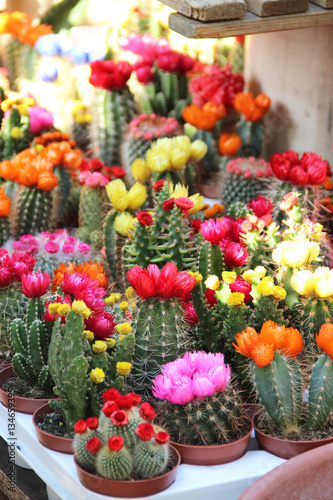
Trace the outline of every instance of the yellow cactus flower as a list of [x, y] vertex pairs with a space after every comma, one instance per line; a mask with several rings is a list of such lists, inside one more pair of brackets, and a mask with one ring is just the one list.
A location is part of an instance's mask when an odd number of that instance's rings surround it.
[[190, 153], [190, 159], [196, 162], [200, 161], [206, 154], [208, 150], [208, 146], [207, 145], [204, 141], [197, 139], [191, 144]]
[[192, 200], [194, 205], [193, 206], [190, 210], [189, 208], [189, 215], [192, 215], [202, 210], [206, 205], [204, 202], [204, 197], [198, 193], [194, 193], [196, 194], [190, 196], [189, 199]]
[[151, 171], [159, 173], [162, 173], [168, 170], [170, 170], [171, 166], [168, 154], [163, 152], [155, 152], [151, 149], [147, 151], [146, 159], [148, 167]]
[[232, 271], [223, 271], [222, 274], [222, 279], [226, 284], [230, 284], [234, 283], [237, 277], [237, 273]]
[[81, 315], [86, 308], [87, 310], [87, 307], [84, 301], [80, 300], [74, 300], [72, 304], [72, 310], [77, 313], [81, 313]]
[[121, 294], [119, 293], [112, 293], [110, 296], [105, 299], [105, 302], [107, 306], [111, 306], [120, 301], [121, 299]]
[[173, 183], [170, 183], [169, 187], [170, 197], [171, 198], [188, 197], [188, 187], [178, 182], [174, 188]]
[[210, 289], [217, 290], [219, 286], [220, 282], [219, 278], [215, 275], [210, 275], [205, 281], [205, 286]]
[[129, 334], [132, 330], [132, 329], [131, 325], [127, 322], [125, 323], [117, 324], [115, 328], [116, 332], [121, 335], [125, 335]]
[[246, 282], [250, 283], [254, 282], [253, 281], [256, 277], [255, 271], [251, 270], [246, 270], [242, 275], [242, 277]]
[[256, 290], [259, 294], [265, 296], [273, 295], [274, 281], [272, 278], [268, 277], [264, 277], [258, 284], [256, 288]]
[[22, 130], [18, 127], [13, 127], [11, 131], [11, 135], [14, 139], [18, 139], [22, 137]]
[[132, 288], [131, 286], [126, 289], [126, 296], [130, 301], [130, 299], [134, 299], [138, 296], [137, 295], [133, 287]]
[[124, 183], [121, 179], [116, 179], [106, 185], [106, 189], [107, 195], [115, 210], [123, 212], [125, 211], [128, 205], [127, 192], [126, 187]]
[[188, 159], [188, 154], [184, 151], [183, 151], [179, 148], [173, 148], [171, 151], [170, 156], [170, 160], [171, 166], [173, 170], [180, 170], [185, 166]]
[[281, 300], [285, 299], [286, 295], [286, 291], [283, 287], [277, 286], [273, 286], [272, 291], [272, 295], [275, 299], [280, 300]]
[[195, 283], [196, 285], [202, 282], [203, 277], [202, 276], [199, 272], [196, 272], [188, 271], [188, 274], [193, 277], [195, 278]]
[[105, 340], [105, 341], [107, 345], [108, 348], [113, 348], [116, 344], [116, 340], [113, 338], [108, 338], [106, 339]]
[[103, 370], [99, 368], [94, 368], [90, 373], [90, 378], [92, 381], [93, 382], [97, 384], [103, 382], [105, 378], [105, 374]]
[[65, 317], [66, 317], [71, 310], [71, 308], [69, 304], [65, 303], [59, 306], [57, 311], [60, 316]]
[[260, 279], [264, 278], [266, 274], [266, 270], [264, 266], [257, 266], [254, 270], [256, 279], [257, 278]]
[[28, 106], [24, 105], [25, 104], [21, 104], [17, 106], [17, 110], [18, 110], [21, 116], [27, 116], [29, 115], [28, 110]]
[[119, 308], [121, 311], [125, 311], [129, 309], [128, 308], [129, 306], [127, 301], [124, 301], [119, 304]]
[[30, 97], [24, 97], [22, 100], [22, 104], [26, 106], [26, 107], [30, 107], [35, 106], [36, 102], [34, 98]]
[[172, 148], [178, 148], [185, 152], [187, 155], [187, 160], [190, 156], [191, 152], [191, 141], [189, 137], [185, 135], [181, 135], [183, 136], [176, 136], [171, 139]]
[[132, 164], [131, 168], [131, 172], [133, 177], [136, 181], [142, 182], [142, 183], [147, 180], [151, 177], [152, 173], [148, 166], [146, 162], [143, 158], [137, 158]]
[[50, 314], [54, 315], [58, 314], [58, 308], [63, 304], [59, 303], [50, 303], [48, 306], [48, 310]]
[[87, 307], [83, 310], [82, 315], [84, 319], [88, 319], [93, 313], [94, 312]]
[[94, 340], [94, 333], [92, 331], [88, 330], [84, 330], [83, 333], [84, 336], [86, 340], [88, 340], [90, 342]]
[[107, 344], [103, 341], [97, 340], [97, 342], [96, 340], [92, 346], [93, 351], [96, 353], [102, 353], [106, 351], [107, 349]]
[[92, 120], [92, 114], [90, 113], [85, 113], [83, 116], [85, 124], [86, 123], [90, 123]]
[[236, 293], [231, 293], [227, 299], [227, 303], [232, 307], [236, 307], [240, 306], [244, 304], [245, 295], [244, 294], [239, 292], [234, 292]]
[[126, 212], [119, 214], [115, 219], [114, 224], [114, 228], [118, 233], [131, 239], [135, 238], [134, 237], [134, 233], [137, 220], [137, 219], [133, 218], [130, 213]]
[[321, 298], [327, 298], [333, 296], [333, 268], [331, 271], [327, 268], [318, 268], [314, 274], [315, 279], [314, 282], [314, 291], [317, 296]]
[[281, 243], [274, 249], [272, 253], [272, 257], [275, 262], [279, 264], [293, 268], [299, 268], [309, 264], [315, 260], [316, 260], [320, 252], [320, 247], [318, 243], [311, 241], [305, 240], [300, 241], [285, 241]]
[[131, 370], [132, 366], [131, 363], [127, 362], [117, 362], [116, 366], [116, 370], [118, 374], [125, 376], [129, 374]]
[[121, 344], [122, 340], [126, 337], [123, 335], [121, 336], [119, 336], [118, 339]]
[[294, 273], [291, 279], [291, 283], [292, 287], [295, 291], [301, 295], [309, 296], [313, 295], [314, 291], [314, 283], [315, 279], [313, 273], [308, 270], [301, 270]]
[[132, 210], [139, 208], [145, 201], [147, 197], [147, 193], [145, 188], [143, 184], [136, 182], [129, 191], [127, 196], [128, 198], [128, 204], [127, 209]]

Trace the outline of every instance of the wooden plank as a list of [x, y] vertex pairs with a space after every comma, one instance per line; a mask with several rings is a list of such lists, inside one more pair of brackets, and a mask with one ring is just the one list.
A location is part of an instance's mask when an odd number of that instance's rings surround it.
[[327, 10], [310, 3], [308, 11], [303, 13], [261, 18], [252, 13], [248, 12], [244, 18], [237, 20], [206, 23], [187, 18], [178, 13], [169, 15], [169, 28], [189, 38], [221, 38], [233, 36], [280, 31], [310, 27], [329, 25], [333, 25], [333, 11]]
[[322, 7], [327, 9], [332, 8], [333, 8], [333, 0], [310, 0], [312, 4], [313, 3], [316, 4]]
[[204, 22], [217, 20], [230, 19], [235, 19], [240, 18], [246, 15], [246, 5], [245, 0], [160, 0], [165, 4], [187, 17], [200, 20]]
[[267, 16], [271, 16], [287, 14], [303, 12], [307, 10], [309, 6], [309, 0], [246, 0], [247, 8], [250, 12], [262, 17]]

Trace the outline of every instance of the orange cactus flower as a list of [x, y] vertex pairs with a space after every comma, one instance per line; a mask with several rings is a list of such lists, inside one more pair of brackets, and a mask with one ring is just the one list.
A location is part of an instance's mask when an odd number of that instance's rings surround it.
[[332, 360], [333, 358], [333, 324], [329, 323], [324, 323], [321, 327], [317, 336], [316, 334], [316, 340], [318, 347], [319, 347], [325, 351]]
[[203, 109], [199, 107], [194, 104], [190, 104], [192, 105], [185, 107], [182, 113], [183, 120], [199, 129], [205, 130], [209, 130], [213, 129], [218, 119], [215, 113], [207, 112], [205, 113]]
[[251, 327], [248, 327], [240, 333], [238, 333], [235, 337], [237, 344], [233, 344], [237, 352], [244, 355], [248, 357], [252, 357], [252, 351], [255, 346], [259, 343], [259, 336], [255, 330]]
[[217, 120], [219, 120], [225, 117], [227, 113], [226, 107], [222, 103], [218, 105], [217, 105], [211, 101], [208, 101], [203, 105], [202, 110], [205, 114], [209, 114], [208, 113], [212, 114], [216, 116]]
[[271, 102], [270, 98], [265, 94], [259, 94], [255, 99], [252, 93], [248, 92], [249, 93], [240, 93], [236, 94], [234, 101], [234, 106], [237, 111], [244, 114], [247, 120], [254, 122], [259, 121], [267, 112], [270, 108]]
[[76, 269], [75, 264], [71, 263], [70, 263], [66, 265], [62, 263], [60, 263], [58, 267], [54, 272], [54, 277], [52, 281], [52, 292], [55, 292], [63, 281], [65, 273], [72, 274], [76, 273]]
[[303, 350], [304, 344], [303, 339], [301, 333], [296, 329], [291, 327], [289, 328], [285, 328], [285, 335], [282, 344], [280, 348], [281, 353], [288, 357], [295, 357]]
[[267, 113], [269, 111], [271, 104], [271, 99], [265, 94], [258, 94], [254, 100], [256, 107], [260, 108], [264, 113]]
[[215, 216], [216, 214], [215, 210], [212, 208], [205, 210], [204, 215], [207, 218], [211, 218]]
[[41, 172], [38, 177], [37, 186], [37, 188], [42, 190], [45, 191], [50, 191], [55, 188], [58, 184], [58, 177], [54, 174], [51, 172]]
[[247, 106], [249, 106], [254, 101], [254, 97], [252, 93], [248, 92], [246, 93], [242, 92], [235, 94], [234, 103], [234, 107], [238, 112], [243, 113]]
[[239, 151], [242, 142], [240, 136], [234, 133], [230, 134], [226, 133], [220, 136], [219, 141], [219, 147], [220, 153], [224, 156], [233, 156]]
[[279, 349], [283, 342], [285, 334], [285, 326], [276, 324], [272, 321], [266, 321], [263, 325], [260, 332], [260, 341], [267, 344], [272, 346], [274, 350]]
[[80, 264], [76, 266], [76, 272], [78, 272], [81, 274], [85, 274], [94, 279], [98, 281], [103, 288], [107, 288], [108, 286], [108, 281], [101, 263], [93, 262], [93, 263], [90, 261], [87, 263]]
[[9, 214], [11, 205], [11, 201], [9, 197], [5, 194], [5, 189], [6, 188], [2, 187], [0, 189], [0, 217], [7, 217]]
[[82, 159], [81, 154], [79, 150], [74, 150], [67, 152], [64, 154], [62, 162], [64, 167], [70, 169], [70, 170], [74, 170], [79, 167], [82, 161]]
[[25, 165], [17, 171], [17, 174], [15, 180], [19, 183], [27, 187], [30, 187], [36, 184], [38, 179], [38, 172], [35, 166], [31, 164], [29, 165]]
[[323, 186], [325, 190], [329, 190], [329, 191], [333, 190], [333, 183], [331, 179], [329, 178], [331, 177], [327, 177], [323, 185]]
[[274, 357], [275, 352], [272, 346], [262, 342], [260, 342], [253, 348], [252, 353], [252, 357], [258, 367], [262, 368], [270, 364]]
[[7, 180], [11, 181], [15, 179], [17, 171], [16, 166], [9, 160], [5, 160], [0, 163], [0, 177]]
[[325, 205], [329, 205], [331, 202], [331, 198], [328, 196], [324, 197], [324, 198], [320, 200], [320, 204]]

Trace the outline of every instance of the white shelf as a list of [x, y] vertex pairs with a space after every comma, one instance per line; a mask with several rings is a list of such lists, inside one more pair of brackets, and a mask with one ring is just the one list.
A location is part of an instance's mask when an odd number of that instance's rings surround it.
[[[253, 437], [249, 448], [253, 451], [248, 451], [243, 458], [229, 464], [205, 467], [199, 466], [181, 465], [178, 470], [176, 480], [171, 487], [157, 495], [146, 497], [142, 500], [202, 500], [207, 497], [211, 500], [236, 500], [242, 492], [256, 480], [286, 461], [263, 451], [258, 451], [256, 443]], [[50, 450], [41, 445], [37, 439], [32, 421], [32, 416], [16, 412], [15, 421], [15, 435], [18, 454], [36, 473], [46, 484], [51, 499], [59, 498], [63, 500], [111, 500], [117, 498], [97, 494], [85, 488], [80, 482], [77, 475], [72, 455], [64, 454]], [[0, 403], [0, 434], [8, 443], [12, 438], [8, 436], [7, 423], [7, 409]]]

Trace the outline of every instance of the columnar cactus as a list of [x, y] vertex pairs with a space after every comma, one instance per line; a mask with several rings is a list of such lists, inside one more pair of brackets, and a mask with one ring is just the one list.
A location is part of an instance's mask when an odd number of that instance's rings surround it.
[[81, 467], [102, 477], [114, 480], [125, 480], [134, 477], [138, 479], [152, 478], [163, 474], [169, 464], [170, 452], [168, 443], [170, 436], [159, 426], [153, 425], [148, 422], [155, 417], [155, 410], [147, 403], [142, 403], [140, 407], [141, 397], [133, 392], [122, 397], [117, 390], [111, 389], [103, 392], [103, 399], [105, 403], [100, 413], [99, 420], [95, 417], [77, 421], [74, 427], [76, 434], [74, 440], [74, 451], [76, 460]]
[[12, 218], [13, 216], [13, 222], [12, 224], [14, 237], [19, 237], [25, 234], [33, 234], [46, 231], [51, 227], [50, 217], [53, 201], [51, 192], [41, 190], [35, 187], [29, 187], [21, 186], [18, 190], [16, 199], [14, 201]]
[[[116, 387], [120, 390], [124, 391], [124, 376], [117, 373], [117, 362], [123, 362], [130, 363], [134, 346], [134, 338], [133, 334], [126, 335], [111, 352], [107, 352], [108, 346], [107, 342], [99, 341], [98, 345], [91, 346], [87, 338], [83, 317], [89, 316], [91, 312], [82, 301], [73, 301], [72, 309], [66, 316], [65, 323], [61, 325], [61, 319], [57, 319], [53, 328], [49, 352], [49, 362], [50, 372], [55, 384], [54, 391], [57, 396], [61, 397], [61, 402], [52, 402], [52, 408], [65, 416], [68, 433], [72, 432], [74, 424], [77, 420], [86, 418], [89, 413], [98, 414], [100, 401], [100, 393], [108, 386]], [[88, 338], [91, 333], [88, 330]]]
[[212, 445], [228, 443], [242, 436], [246, 426], [246, 421], [241, 409], [241, 401], [234, 388], [229, 384], [231, 373], [230, 366], [224, 363], [224, 356], [220, 353], [214, 354], [201, 351], [199, 352], [187, 352], [184, 357], [162, 366], [162, 374], [157, 376], [153, 382], [153, 395], [161, 400], [158, 404], [158, 416], [173, 440], [181, 443], [193, 445]]
[[168, 262], [160, 272], [156, 265], [150, 264], [146, 270], [136, 266], [127, 272], [127, 278], [130, 284], [142, 300], [133, 311], [133, 330], [136, 340], [131, 381], [132, 388], [141, 395], [151, 396], [151, 380], [159, 373], [161, 366], [167, 362], [172, 361], [185, 352], [189, 341], [188, 332], [189, 326], [184, 319], [184, 311], [182, 305], [178, 303], [177, 299], [188, 301], [192, 289], [196, 280], [185, 271], [178, 273], [176, 265]]
[[10, 198], [6, 195], [4, 186], [0, 190], [0, 244], [2, 247], [9, 238], [11, 234], [10, 227], [9, 216], [8, 218], [10, 212], [11, 202]]

